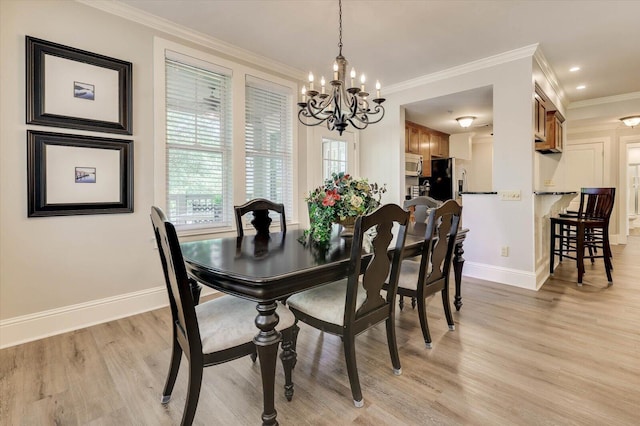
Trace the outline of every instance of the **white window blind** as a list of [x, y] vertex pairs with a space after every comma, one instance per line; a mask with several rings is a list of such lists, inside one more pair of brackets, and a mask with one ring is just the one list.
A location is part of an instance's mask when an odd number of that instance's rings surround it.
[[232, 155], [231, 151], [232, 123], [231, 75], [214, 66], [208, 67], [206, 63], [177, 55], [166, 56], [166, 129], [167, 215], [172, 222], [177, 225], [227, 226], [231, 225], [232, 195]]
[[292, 218], [293, 194], [293, 160], [292, 123], [292, 94], [290, 89], [253, 77], [247, 76], [246, 83], [246, 95], [245, 109], [246, 113], [245, 130], [246, 199], [263, 198], [276, 202], [284, 204], [287, 218]]

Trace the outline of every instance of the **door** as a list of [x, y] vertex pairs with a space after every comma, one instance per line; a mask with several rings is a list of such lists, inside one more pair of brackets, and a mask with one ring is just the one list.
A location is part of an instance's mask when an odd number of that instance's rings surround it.
[[341, 136], [335, 131], [332, 132], [325, 128], [314, 128], [312, 144], [310, 144], [307, 163], [309, 167], [308, 174], [309, 184], [309, 191], [323, 184], [324, 180], [331, 177], [331, 173], [335, 173], [344, 172], [358, 177], [357, 150], [357, 144], [355, 134], [345, 130]]
[[[565, 163], [565, 185], [568, 190], [575, 190], [579, 192], [582, 187], [604, 187], [604, 142], [602, 141], [572, 144], [566, 144], [562, 159]], [[579, 197], [576, 197], [569, 206], [568, 210], [578, 210], [579, 206]]]

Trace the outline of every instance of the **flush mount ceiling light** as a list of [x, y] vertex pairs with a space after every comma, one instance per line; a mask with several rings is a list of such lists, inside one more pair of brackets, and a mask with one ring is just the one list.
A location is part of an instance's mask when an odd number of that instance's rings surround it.
[[468, 128], [476, 118], [475, 116], [466, 116], [462, 117], [456, 118], [456, 120], [462, 128]]
[[376, 81], [376, 96], [372, 101], [375, 105], [370, 105], [368, 100], [369, 94], [365, 90], [365, 76], [361, 73], [360, 88], [355, 84], [356, 70], [352, 68], [350, 74], [350, 84], [348, 89], [346, 83], [346, 71], [348, 63], [346, 59], [342, 54], [342, 1], [339, 0], [339, 53], [333, 65], [333, 80], [329, 82], [328, 93], [325, 93], [325, 77], [320, 78], [320, 92], [314, 89], [314, 77], [312, 73], [309, 74], [309, 90], [303, 85], [302, 92], [302, 100], [297, 104], [300, 108], [298, 115], [299, 121], [306, 126], [315, 126], [325, 123], [329, 130], [337, 130], [341, 135], [349, 123], [357, 129], [361, 130], [372, 124], [379, 122], [384, 116], [385, 111], [381, 104], [386, 100], [380, 97], [380, 83]]
[[631, 116], [620, 118], [621, 121], [627, 126], [632, 128], [640, 124], [640, 115], [634, 115], [636, 116]]

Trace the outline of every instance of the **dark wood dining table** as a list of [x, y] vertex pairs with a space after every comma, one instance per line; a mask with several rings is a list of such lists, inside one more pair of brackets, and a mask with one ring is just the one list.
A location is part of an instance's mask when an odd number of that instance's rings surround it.
[[[275, 233], [211, 239], [182, 243], [181, 247], [188, 274], [197, 281], [211, 288], [256, 302], [257, 315], [255, 321], [258, 332], [254, 339], [260, 362], [263, 390], [263, 402], [262, 425], [278, 425], [274, 397], [275, 375], [278, 347], [281, 336], [275, 328], [279, 320], [275, 313], [277, 301], [298, 292], [346, 277], [350, 254], [350, 239], [341, 237], [336, 227], [327, 248], [319, 248], [313, 244], [304, 244], [299, 241], [303, 234], [303, 230], [289, 230], [285, 233]], [[468, 229], [461, 229], [457, 236], [453, 262], [455, 281], [455, 292], [454, 305], [458, 311], [462, 305], [461, 296], [461, 280], [463, 263], [463, 245]], [[425, 224], [413, 222], [408, 229], [403, 257], [419, 256], [424, 238]]]

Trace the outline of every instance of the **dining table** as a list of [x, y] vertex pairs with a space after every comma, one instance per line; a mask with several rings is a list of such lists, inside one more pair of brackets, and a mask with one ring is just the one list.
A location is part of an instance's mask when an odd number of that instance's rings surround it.
[[[350, 256], [350, 238], [341, 236], [339, 226], [335, 225], [328, 244], [320, 247], [308, 241], [302, 229], [289, 229], [285, 232], [208, 239], [180, 243], [189, 276], [207, 287], [256, 302], [257, 314], [255, 320], [257, 333], [254, 339], [259, 357], [263, 390], [263, 402], [262, 425], [278, 425], [274, 399], [275, 376], [278, 346], [282, 336], [275, 328], [278, 322], [276, 311], [278, 301], [299, 292], [346, 277]], [[454, 305], [458, 311], [462, 305], [461, 290], [462, 268], [464, 263], [463, 244], [469, 229], [462, 228], [457, 235], [453, 263], [455, 283]], [[411, 223], [408, 227], [403, 254], [404, 258], [420, 256], [426, 228], [425, 223]], [[365, 249], [363, 253], [363, 268], [367, 265], [372, 255]]]

